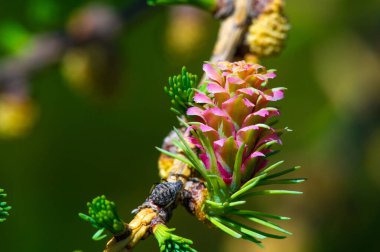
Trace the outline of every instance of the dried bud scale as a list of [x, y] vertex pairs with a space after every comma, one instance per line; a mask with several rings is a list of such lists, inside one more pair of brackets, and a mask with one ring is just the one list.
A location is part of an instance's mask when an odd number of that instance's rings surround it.
[[164, 154], [161, 154], [158, 161], [159, 175], [162, 179], [167, 179], [169, 176], [171, 172], [171, 168], [173, 167], [175, 160], [175, 159]]
[[193, 215], [200, 221], [204, 222], [207, 221], [205, 213], [202, 209], [203, 206], [207, 198], [208, 194], [207, 188], [206, 187], [204, 183], [204, 181], [194, 178], [194, 179], [189, 180], [185, 185], [181, 195], [181, 200], [182, 204], [186, 209], [189, 212]]

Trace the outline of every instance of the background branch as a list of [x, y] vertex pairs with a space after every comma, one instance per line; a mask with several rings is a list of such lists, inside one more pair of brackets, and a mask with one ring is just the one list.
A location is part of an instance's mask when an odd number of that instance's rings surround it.
[[96, 41], [109, 42], [119, 34], [123, 25], [141, 12], [147, 9], [146, 1], [136, 1], [130, 6], [126, 7], [120, 11], [116, 11], [104, 5], [90, 5], [81, 10], [79, 15], [75, 19], [70, 21], [66, 31], [56, 31], [37, 35], [32, 39], [32, 43], [28, 47], [32, 48], [23, 54], [3, 59], [0, 63], [0, 91], [5, 91], [13, 88], [16, 83], [27, 83], [21, 80], [28, 80], [32, 74], [50, 65], [58, 62], [62, 57], [64, 52], [68, 49], [75, 46], [89, 44]]

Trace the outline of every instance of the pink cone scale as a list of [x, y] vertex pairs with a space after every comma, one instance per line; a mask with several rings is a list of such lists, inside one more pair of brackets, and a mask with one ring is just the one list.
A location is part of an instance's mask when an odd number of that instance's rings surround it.
[[[197, 91], [193, 98], [195, 106], [188, 108], [187, 113], [187, 118], [189, 122], [188, 132], [195, 130], [202, 132], [210, 143], [215, 156], [219, 173], [226, 185], [232, 186], [234, 174], [234, 168], [239, 149], [243, 147], [243, 152], [238, 173], [240, 179], [234, 186], [236, 190], [244, 183], [252, 178], [267, 165], [267, 155], [273, 152], [271, 148], [273, 144], [281, 144], [280, 135], [276, 129], [268, 125], [272, 118], [279, 115], [278, 109], [271, 107], [271, 103], [280, 100], [284, 97], [284, 88], [274, 88], [268, 87], [268, 82], [276, 76], [273, 70], [268, 70], [259, 64], [250, 64], [243, 61], [233, 62], [204, 63], [203, 68], [206, 75], [205, 82], [200, 84], [205, 86], [205, 92]], [[199, 156], [207, 170], [210, 169], [211, 157], [197, 134], [190, 134], [189, 141], [195, 145], [198, 150]]]

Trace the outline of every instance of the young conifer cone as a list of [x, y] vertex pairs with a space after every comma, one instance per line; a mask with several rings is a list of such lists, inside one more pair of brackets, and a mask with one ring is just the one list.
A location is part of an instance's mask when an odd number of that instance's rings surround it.
[[[225, 183], [234, 191], [243, 183], [250, 179], [267, 164], [267, 157], [272, 152], [270, 148], [273, 143], [281, 143], [278, 132], [273, 128], [266, 124], [271, 117], [279, 115], [279, 111], [275, 108], [269, 106], [269, 102], [277, 101], [283, 98], [285, 88], [267, 88], [268, 79], [273, 79], [276, 74], [272, 71], [268, 71], [263, 67], [257, 64], [249, 64], [241, 61], [232, 63], [228, 62], [208, 63], [203, 66], [206, 76], [206, 93], [198, 92], [193, 97], [195, 105], [186, 111], [190, 121], [200, 122], [188, 128], [188, 130], [194, 129], [199, 130], [204, 134], [211, 144], [216, 157], [218, 169]], [[197, 137], [191, 135], [190, 140], [200, 151], [199, 156], [208, 170], [210, 166], [210, 155], [205, 152], [205, 148]], [[235, 161], [240, 148], [243, 148], [242, 160], [238, 175], [240, 179], [237, 184], [233, 184], [234, 170]]]
[[[247, 201], [258, 195], [274, 195], [278, 194], [299, 195], [303, 192], [289, 190], [261, 189], [261, 186], [302, 183], [305, 178], [275, 179], [299, 169], [299, 166], [279, 171], [273, 171], [284, 162], [282, 160], [268, 166], [268, 158], [277, 152], [272, 146], [281, 144], [280, 136], [286, 129], [278, 129], [274, 128], [279, 111], [270, 104], [283, 98], [285, 87], [269, 87], [269, 80], [276, 76], [274, 72], [259, 65], [240, 61], [238, 62], [221, 62], [204, 64], [203, 69], [205, 73], [204, 80], [197, 88], [188, 82], [188, 74], [179, 76], [182, 82], [176, 81], [177, 86], [170, 82], [170, 89], [168, 93], [172, 99], [174, 93], [183, 94], [174, 97], [172, 110], [176, 112], [186, 111], [179, 120], [185, 126], [184, 130], [174, 129], [178, 138], [172, 140], [174, 146], [179, 150], [175, 153], [167, 148], [162, 149], [158, 148], [163, 154], [176, 159], [185, 166], [192, 168], [194, 172], [184, 182], [183, 190], [180, 195], [181, 204], [200, 221], [220, 229], [233, 237], [249, 240], [261, 246], [261, 240], [268, 237], [280, 239], [286, 236], [267, 233], [246, 225], [245, 223], [257, 224], [288, 235], [292, 234], [266, 219], [288, 220], [290, 218], [261, 212], [253, 211]], [[177, 177], [182, 177], [181, 173], [176, 172]]]

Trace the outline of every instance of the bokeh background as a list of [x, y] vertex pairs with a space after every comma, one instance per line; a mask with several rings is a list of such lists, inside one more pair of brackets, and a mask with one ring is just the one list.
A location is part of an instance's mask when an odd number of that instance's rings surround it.
[[[159, 7], [145, 8], [142, 0], [113, 0], [96, 2], [79, 0], [15, 0], [2, 1], [0, 11], [0, 76], [1, 83], [0, 128], [0, 186], [9, 193], [8, 201], [13, 207], [10, 218], [0, 225], [0, 251], [101, 251], [105, 243], [90, 240], [95, 229], [78, 218], [78, 212], [86, 210], [86, 202], [101, 193], [116, 202], [123, 219], [131, 219], [130, 211], [144, 200], [152, 185], [159, 180], [156, 165], [158, 153], [153, 146], [160, 146], [163, 139], [176, 122], [175, 117], [169, 110], [169, 102], [163, 91], [168, 76], [178, 73], [184, 64], [193, 73], [201, 74], [202, 62], [208, 59], [216, 38], [218, 23], [206, 13], [192, 9]], [[278, 57], [265, 60], [262, 64], [279, 71], [274, 84], [288, 87], [286, 99], [280, 104], [282, 111], [282, 123], [295, 131], [285, 135], [283, 150], [274, 160], [285, 159], [288, 166], [302, 165], [303, 169], [298, 174], [309, 178], [308, 182], [300, 186], [305, 193], [302, 197], [278, 196], [263, 198], [254, 208], [293, 217], [284, 226], [295, 234], [284, 240], [265, 240], [266, 249], [262, 250], [247, 242], [234, 240], [197, 222], [181, 208], [177, 210], [171, 222], [179, 234], [192, 239], [198, 251], [281, 251], [298, 252], [379, 251], [380, 193], [380, 1], [330, 0], [288, 0], [286, 10], [292, 25], [286, 50]], [[9, 64], [12, 60], [48, 48], [40, 45], [50, 36], [64, 42], [61, 50], [41, 62], [38, 58], [31, 62], [42, 66], [29, 72], [22, 71], [23, 65]], [[92, 38], [87, 37], [93, 23], [102, 18], [104, 13], [109, 20], [106, 32]], [[157, 251], [156, 240], [148, 239], [137, 246], [136, 251]], [[120, 14], [122, 18], [118, 20], [112, 18]]]

